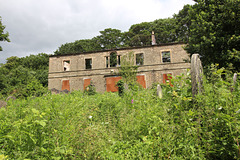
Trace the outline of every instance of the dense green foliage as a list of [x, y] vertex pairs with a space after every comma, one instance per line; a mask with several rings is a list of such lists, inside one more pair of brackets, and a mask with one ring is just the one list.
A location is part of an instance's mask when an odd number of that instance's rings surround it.
[[183, 34], [176, 34], [177, 28], [176, 22], [179, 21], [174, 18], [169, 18], [165, 19], [159, 19], [152, 22], [144, 22], [139, 24], [135, 24], [130, 27], [129, 31], [125, 32], [121, 32], [120, 30], [116, 29], [108, 28], [103, 31], [100, 31], [100, 35], [88, 40], [79, 40], [71, 43], [67, 43], [58, 48], [55, 52], [56, 55], [67, 54], [94, 51], [126, 47], [151, 45], [151, 35], [153, 30], [155, 33], [157, 43], [165, 43], [181, 41], [185, 38], [179, 36], [186, 36]]
[[224, 67], [231, 66], [236, 70], [240, 70], [239, 66], [240, 56], [240, 27], [240, 0], [195, 0], [197, 3], [191, 7], [188, 12], [189, 19], [191, 20], [191, 24], [189, 29], [190, 35], [187, 48], [186, 48], [189, 53], [200, 53], [204, 65], [209, 65], [212, 63], [217, 63]]
[[[0, 41], [5, 41], [10, 42], [10, 39], [7, 37], [9, 37], [9, 33], [7, 32], [8, 33], [4, 33], [5, 26], [2, 24], [2, 20], [0, 15]], [[0, 45], [0, 51], [2, 51], [2, 47]]]
[[[173, 88], [167, 85], [163, 85], [163, 98], [159, 99], [156, 95], [156, 89], [144, 90], [128, 91], [124, 93], [122, 97], [115, 93], [96, 94], [89, 96], [79, 91], [72, 92], [71, 94], [47, 95], [42, 97], [19, 100], [9, 102], [7, 108], [0, 109], [0, 145], [2, 157], [6, 156], [10, 159], [235, 159], [239, 158], [239, 128], [240, 130], [239, 117], [240, 102], [239, 81], [234, 87], [231, 78], [224, 69], [217, 69], [212, 67], [204, 82], [204, 93], [196, 97], [195, 103], [192, 102], [191, 91], [191, 82], [188, 75], [179, 76], [172, 80]], [[225, 81], [221, 78], [224, 73]]]
[[56, 54], [54, 55], [68, 54], [77, 53], [88, 52], [92, 51], [101, 50], [101, 46], [96, 39], [87, 39], [83, 40], [78, 40], [74, 42], [70, 43], [67, 43], [58, 48], [54, 53]]
[[46, 92], [46, 88], [48, 84], [48, 66], [49, 56], [46, 54], [42, 53], [37, 55], [32, 55], [21, 58], [15, 57], [11, 57], [7, 58], [7, 60], [6, 64], [2, 64], [0, 67], [0, 94], [7, 95], [11, 94], [17, 97], [39, 96]]
[[[118, 74], [121, 76], [124, 83], [125, 87], [127, 86], [127, 88], [131, 87], [131, 85], [135, 85], [137, 78], [136, 79], [137, 73], [137, 71], [139, 66], [135, 65], [134, 64], [134, 54], [131, 52], [127, 54], [123, 56], [122, 55], [121, 65], [118, 69]], [[122, 86], [122, 82], [120, 81], [118, 85], [119, 85], [120, 89]]]

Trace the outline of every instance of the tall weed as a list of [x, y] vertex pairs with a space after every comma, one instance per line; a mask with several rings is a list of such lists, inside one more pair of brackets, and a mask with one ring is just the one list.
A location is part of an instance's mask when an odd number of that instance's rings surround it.
[[133, 90], [126, 91], [120, 96], [116, 93], [110, 93], [89, 95], [79, 91], [75, 91], [68, 95], [63, 94], [55, 95], [47, 94], [41, 97], [18, 100], [9, 102], [7, 107], [0, 109], [0, 156], [10, 159], [238, 159], [240, 154], [239, 138], [239, 131], [240, 105], [239, 80], [233, 90], [231, 76], [223, 69], [218, 69], [213, 67], [211, 73], [204, 80], [204, 92], [196, 96], [194, 101], [192, 101], [191, 90], [191, 80], [189, 74], [175, 77], [171, 82], [173, 86], [165, 85], [161, 84], [163, 91], [163, 99], [158, 98], [154, 89], [145, 90], [135, 86]]

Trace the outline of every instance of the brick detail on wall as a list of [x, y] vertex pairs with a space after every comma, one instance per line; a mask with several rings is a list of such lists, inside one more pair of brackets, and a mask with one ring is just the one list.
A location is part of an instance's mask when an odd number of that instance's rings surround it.
[[146, 84], [145, 77], [144, 75], [139, 75], [135, 76], [137, 77], [137, 82], [144, 88], [146, 88]]
[[118, 90], [117, 85], [116, 87], [116, 83], [122, 78], [120, 77], [109, 77], [107, 78], [106, 79], [106, 91], [109, 92], [117, 92]]
[[171, 84], [172, 74], [170, 73], [165, 73], [167, 74], [163, 74], [163, 82], [164, 84], [169, 83], [170, 86], [174, 86]]
[[63, 80], [62, 83], [62, 90], [68, 89], [66, 90], [70, 91], [70, 87], [69, 80]]
[[86, 87], [90, 85], [91, 81], [91, 79], [84, 79], [84, 89], [85, 91]]

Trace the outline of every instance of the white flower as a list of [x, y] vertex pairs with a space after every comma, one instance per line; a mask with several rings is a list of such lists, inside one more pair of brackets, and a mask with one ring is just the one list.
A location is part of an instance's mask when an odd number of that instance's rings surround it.
[[88, 118], [91, 119], [92, 119], [92, 118], [91, 114]]
[[222, 108], [222, 106], [217, 109], [219, 110], [223, 109]]

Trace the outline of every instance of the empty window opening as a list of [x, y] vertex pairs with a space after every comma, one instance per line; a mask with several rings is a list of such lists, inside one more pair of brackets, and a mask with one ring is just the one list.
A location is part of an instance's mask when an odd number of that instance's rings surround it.
[[143, 53], [139, 53], [141, 54], [136, 54], [136, 65], [143, 65], [144, 61], [144, 58]]
[[66, 90], [70, 91], [70, 85], [69, 80], [63, 80], [62, 83], [62, 90]]
[[110, 67], [109, 66], [109, 57], [106, 57], [106, 68]]
[[117, 56], [116, 52], [112, 52], [111, 54], [110, 52], [110, 67], [116, 67], [117, 65]]
[[137, 82], [144, 88], [146, 88], [146, 84], [145, 77], [144, 75], [137, 75], [136, 78], [137, 78]]
[[84, 79], [84, 91], [91, 83], [91, 79]]
[[171, 62], [170, 51], [163, 51], [162, 54], [162, 62]]
[[106, 78], [106, 91], [109, 92], [117, 92], [118, 90], [118, 88], [116, 84], [117, 84], [117, 82], [122, 78], [120, 77], [110, 77]]
[[63, 63], [63, 70], [65, 71], [69, 71], [70, 69], [70, 60], [64, 60]]
[[170, 73], [166, 74], [163, 74], [163, 83], [165, 84], [169, 84], [170, 86], [174, 86], [171, 84], [172, 74]]
[[117, 65], [120, 66], [121, 65], [120, 62], [120, 55], [118, 55], [117, 58]]
[[85, 69], [92, 69], [92, 59], [85, 59]]

